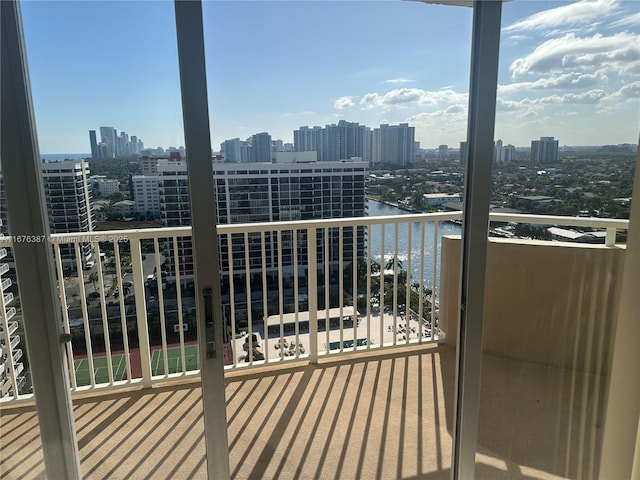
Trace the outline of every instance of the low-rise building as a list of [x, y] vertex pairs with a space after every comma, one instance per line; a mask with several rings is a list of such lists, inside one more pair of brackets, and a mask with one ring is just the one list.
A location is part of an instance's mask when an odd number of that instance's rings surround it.
[[423, 201], [426, 207], [431, 207], [440, 206], [446, 203], [460, 201], [462, 195], [458, 193], [454, 194], [438, 193], [434, 193], [432, 194], [423, 194]]

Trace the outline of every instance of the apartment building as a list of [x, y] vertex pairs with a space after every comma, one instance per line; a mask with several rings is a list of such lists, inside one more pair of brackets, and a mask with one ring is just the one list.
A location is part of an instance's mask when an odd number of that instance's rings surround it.
[[[316, 152], [276, 152], [273, 163], [256, 163], [242, 164], [214, 163], [214, 174], [216, 185], [216, 203], [218, 224], [226, 224], [357, 217], [365, 216], [365, 202], [364, 181], [369, 165], [360, 158], [331, 162], [317, 162]], [[191, 215], [186, 162], [172, 162], [164, 160], [158, 162], [158, 174], [161, 218], [164, 226], [170, 227], [191, 225]], [[267, 240], [266, 259], [267, 271], [272, 274], [278, 272], [277, 239], [266, 232]], [[293, 269], [292, 236], [283, 235], [282, 241], [284, 246], [282, 264], [285, 274], [291, 275]], [[250, 268], [257, 271], [261, 268], [262, 262], [259, 239], [249, 237]], [[234, 268], [245, 268], [244, 239], [233, 237]], [[180, 255], [184, 275], [191, 275], [193, 262], [190, 243], [182, 242]], [[229, 259], [227, 239], [223, 237], [220, 242], [221, 269], [224, 276], [229, 272]], [[298, 240], [298, 260], [300, 273], [306, 270], [306, 242], [301, 236]], [[345, 228], [343, 257], [350, 258], [353, 232]], [[336, 238], [331, 240], [328, 254], [337, 259], [337, 231]], [[364, 232], [359, 230], [357, 242], [361, 250], [364, 245]]]
[[[47, 208], [51, 233], [86, 232], [93, 231], [95, 223], [91, 206], [92, 199], [88, 180], [90, 171], [88, 163], [83, 160], [69, 160], [61, 162], [42, 164], [42, 171]], [[61, 245], [61, 253], [65, 268], [75, 268], [75, 252], [71, 245]], [[80, 243], [81, 260], [83, 263], [90, 260], [93, 254], [90, 243]]]
[[382, 163], [405, 166], [413, 164], [415, 156], [415, 127], [411, 127], [406, 123], [402, 123], [397, 125], [382, 124], [368, 133], [368, 148], [370, 159], [374, 165]]
[[89, 181], [92, 188], [97, 189], [99, 195], [104, 197], [105, 196], [109, 196], [119, 192], [120, 190], [120, 184], [118, 180], [114, 179], [110, 179], [103, 175], [90, 176]]
[[143, 175], [132, 176], [134, 200], [135, 202], [135, 213], [138, 217], [147, 219], [160, 218], [160, 200], [158, 180], [158, 175], [147, 176]]
[[534, 139], [531, 143], [531, 161], [538, 164], [547, 163], [552, 163], [558, 161], [558, 149], [559, 141], [554, 139], [554, 137], [540, 137], [539, 141]]
[[[5, 262], [0, 263], [0, 315], [1, 319], [0, 326], [0, 398], [13, 395], [14, 389], [23, 394], [22, 389], [26, 382], [24, 374], [24, 365], [20, 361], [22, 357], [22, 350], [18, 347], [20, 343], [20, 337], [17, 333], [18, 323], [15, 319], [16, 309], [10, 305], [14, 299], [14, 294], [8, 291], [12, 284], [12, 280], [6, 275], [9, 271], [9, 264]], [[0, 248], [0, 261], [7, 259], [8, 253], [6, 248]], [[0, 218], [0, 228], [3, 222]], [[0, 237], [5, 236], [1, 232]]]

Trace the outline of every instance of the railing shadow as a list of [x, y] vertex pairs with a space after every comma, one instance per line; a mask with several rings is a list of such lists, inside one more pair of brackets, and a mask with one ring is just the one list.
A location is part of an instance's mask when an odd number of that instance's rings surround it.
[[[245, 381], [242, 387], [247, 393], [243, 410], [251, 414], [252, 420], [244, 423], [237, 433], [230, 427], [230, 459], [234, 478], [291, 478], [314, 479], [337, 478], [424, 478], [424, 474], [438, 470], [442, 473], [450, 464], [450, 435], [446, 425], [445, 404], [434, 410], [433, 402], [444, 402], [444, 389], [453, 389], [453, 380], [442, 381], [445, 374], [441, 371], [440, 348], [401, 349], [368, 355], [346, 356], [303, 367], [294, 373], [292, 381], [279, 382], [268, 395], [255, 395], [253, 382]], [[435, 375], [439, 381], [432, 383], [429, 379]], [[447, 363], [454, 355], [446, 352]], [[452, 398], [452, 392], [447, 392], [446, 398]], [[442, 436], [435, 443], [433, 436]], [[241, 393], [234, 392], [237, 397], [244, 397]], [[435, 444], [448, 446], [434, 448]]]
[[[421, 346], [330, 358], [317, 365], [308, 364], [229, 375], [226, 384], [228, 432], [232, 478], [369, 479], [410, 479], [449, 478], [451, 463], [455, 353], [450, 347]], [[97, 396], [74, 401], [77, 434], [84, 478], [206, 478], [206, 466], [200, 385], [192, 382]], [[567, 449], [559, 448], [569, 429], [574, 433], [580, 426], [569, 426], [565, 415], [571, 410], [566, 391], [535, 390], [536, 385], [565, 385], [564, 374], [539, 365], [526, 365], [505, 359], [484, 358], [476, 478], [538, 478], [550, 475], [576, 477], [576, 467], [565, 468]], [[32, 406], [2, 410], [0, 472], [3, 478], [16, 479], [37, 478], [44, 475], [37, 417]], [[548, 443], [560, 451], [549, 453]]]

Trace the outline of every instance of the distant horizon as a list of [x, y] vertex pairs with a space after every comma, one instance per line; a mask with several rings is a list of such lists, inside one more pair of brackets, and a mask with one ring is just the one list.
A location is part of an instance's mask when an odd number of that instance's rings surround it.
[[[67, 153], [63, 152], [61, 153], [41, 153], [39, 157], [44, 158], [48, 156], [53, 157], [60, 157], [53, 160], [63, 160], [65, 156], [70, 159], [92, 158], [90, 152], [86, 153]], [[602, 147], [610, 145], [616, 146], [623, 145], [631, 145], [635, 146], [639, 144], [632, 142], [624, 142], [620, 143], [590, 144], [570, 145], [560, 144], [559, 149], [576, 148], [591, 148]], [[421, 145], [420, 150], [432, 150], [437, 151], [439, 146], [431, 147], [422, 147]], [[530, 145], [523, 146], [513, 145], [517, 149], [530, 149]], [[454, 145], [446, 145], [451, 149], [459, 149], [459, 142]], [[99, 160], [108, 160], [108, 158], [96, 158]], [[153, 147], [149, 150], [154, 150], [159, 147]], [[213, 152], [218, 152], [218, 150], [213, 149]], [[163, 147], [165, 150], [169, 147]], [[497, 138], [496, 141], [501, 139]], [[119, 157], [121, 158], [127, 158], [126, 157]]]

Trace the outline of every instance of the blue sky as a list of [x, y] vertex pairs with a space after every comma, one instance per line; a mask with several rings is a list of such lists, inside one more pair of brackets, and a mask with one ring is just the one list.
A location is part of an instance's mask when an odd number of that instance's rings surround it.
[[[287, 142], [293, 139], [293, 130], [302, 125], [325, 125], [343, 119], [372, 126], [409, 121], [424, 149], [444, 143], [455, 146], [465, 137], [472, 9], [401, 1], [288, 1], [206, 1], [203, 5], [213, 149], [226, 138], [244, 138], [264, 130]], [[169, 1], [121, 2], [25, 1], [21, 4], [40, 147], [42, 153], [89, 152], [88, 130], [105, 124], [141, 137], [147, 147], [183, 145], [183, 137], [173, 3]], [[640, 2], [633, 0], [587, 0], [568, 2], [514, 0], [504, 5], [503, 12], [496, 137], [518, 146], [527, 146], [534, 137], [555, 135], [563, 146], [636, 142], [640, 128]]]

